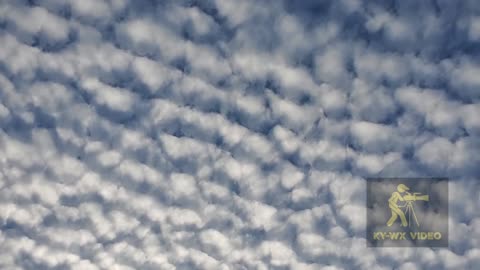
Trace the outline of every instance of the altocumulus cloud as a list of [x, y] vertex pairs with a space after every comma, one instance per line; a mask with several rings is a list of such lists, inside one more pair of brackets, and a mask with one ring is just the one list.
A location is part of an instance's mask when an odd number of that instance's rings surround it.
[[[0, 269], [478, 269], [480, 265], [480, 166], [480, 5], [478, 1], [368, 1], [350, 0], [328, 1], [237, 1], [231, 0], [179, 1], [115, 0], [95, 1], [6, 0], [0, 2]], [[367, 249], [365, 237], [365, 178], [372, 176], [442, 176], [450, 178], [450, 247], [446, 249]]]

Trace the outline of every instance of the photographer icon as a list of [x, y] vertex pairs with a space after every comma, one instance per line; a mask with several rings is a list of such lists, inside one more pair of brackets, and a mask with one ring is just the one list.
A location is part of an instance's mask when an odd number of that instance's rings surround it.
[[[419, 224], [414, 208], [413, 202], [418, 201], [429, 201], [429, 195], [422, 195], [419, 193], [414, 193], [412, 194], [406, 191], [411, 190], [407, 186], [403, 184], [399, 184], [397, 187], [397, 191], [393, 192], [388, 201], [389, 207], [391, 210], [392, 215], [387, 222], [387, 226], [392, 226], [399, 216], [403, 227], [410, 226], [412, 217], [415, 221], [417, 226], [419, 226]], [[401, 206], [397, 205], [398, 200], [406, 203]], [[401, 208], [405, 208], [405, 213]], [[406, 216], [408, 216], [408, 221], [406, 217]]]

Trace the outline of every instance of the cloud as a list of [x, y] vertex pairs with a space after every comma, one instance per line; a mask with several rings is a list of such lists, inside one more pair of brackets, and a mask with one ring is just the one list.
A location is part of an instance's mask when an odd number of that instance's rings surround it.
[[[478, 268], [479, 234], [478, 194], [480, 115], [478, 70], [479, 6], [476, 1], [399, 2], [333, 1], [139, 1], [119, 0], [97, 1], [8, 1], [0, 3], [0, 217], [0, 269], [194, 269], [431, 269]], [[365, 248], [365, 177], [371, 177], [442, 176], [450, 178], [450, 245], [448, 249], [389, 250]]]

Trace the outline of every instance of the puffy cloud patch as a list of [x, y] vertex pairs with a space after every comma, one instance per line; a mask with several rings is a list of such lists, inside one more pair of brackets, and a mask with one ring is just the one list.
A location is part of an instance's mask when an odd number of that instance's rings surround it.
[[[478, 177], [480, 121], [478, 44], [480, 33], [477, 1], [450, 2], [386, 1], [169, 1], [67, 1], [35, 0], [0, 2], [0, 223], [0, 269], [252, 269], [478, 269], [479, 223]], [[450, 248], [444, 249], [393, 250], [365, 248], [365, 181], [364, 177], [450, 176]]]

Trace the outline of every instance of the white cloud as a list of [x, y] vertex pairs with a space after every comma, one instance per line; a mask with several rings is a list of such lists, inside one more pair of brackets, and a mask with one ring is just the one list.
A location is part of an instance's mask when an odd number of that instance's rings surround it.
[[452, 73], [450, 79], [453, 89], [457, 91], [458, 95], [467, 98], [473, 99], [478, 101], [480, 94], [479, 88], [480, 84], [480, 80], [476, 75], [480, 70], [480, 66], [476, 63], [467, 60], [459, 62], [461, 63], [457, 66], [453, 67]]
[[217, 254], [223, 257], [227, 257], [232, 251], [232, 247], [229, 239], [224, 235], [218, 231], [211, 229], [209, 229], [201, 232], [199, 238], [202, 244], [206, 249], [214, 254]]
[[361, 121], [355, 122], [351, 125], [351, 131], [353, 138], [353, 142], [360, 147], [365, 151], [370, 152], [379, 152], [391, 150], [396, 148], [397, 143], [398, 139], [397, 139], [393, 128], [389, 126], [365, 121]]
[[471, 19], [469, 30], [469, 38], [474, 41], [478, 41], [480, 38], [480, 17], [475, 17]]
[[153, 93], [159, 90], [163, 87], [176, 80], [180, 78], [180, 72], [168, 68], [158, 63], [147, 58], [139, 57], [134, 59], [133, 64], [133, 68], [139, 79], [150, 88]]
[[304, 174], [293, 166], [289, 165], [286, 165], [284, 169], [281, 176], [281, 183], [283, 187], [287, 189], [291, 189], [302, 181], [304, 177]]
[[331, 83], [338, 86], [341, 85], [345, 85], [345, 82], [350, 82], [351, 80], [346, 69], [348, 53], [341, 44], [332, 44], [326, 48], [319, 53], [315, 58], [317, 78], [326, 82]]
[[128, 112], [134, 111], [135, 100], [135, 96], [136, 95], [125, 89], [121, 89], [109, 86], [102, 83], [95, 79], [85, 78], [83, 81], [83, 87], [93, 95], [96, 103], [106, 106], [113, 110]]
[[[479, 251], [478, 176], [480, 120], [477, 44], [479, 39], [478, 5], [474, 0], [460, 4], [451, 2], [389, 3], [353, 1], [165, 1], [36, 1], [9, 1], [0, 3], [0, 211], [0, 269], [56, 268], [89, 269], [383, 269], [437, 269], [477, 269]], [[450, 176], [450, 249], [389, 250], [365, 248], [365, 176]]]
[[77, 16], [92, 20], [98, 20], [102, 19], [105, 20], [109, 20], [111, 15], [110, 6], [109, 8], [108, 2], [97, 1], [91, 0], [87, 0], [85, 1], [70, 1], [72, 12]]
[[226, 17], [231, 26], [236, 26], [246, 21], [248, 17], [249, 17], [254, 6], [251, 2], [245, 2], [238, 4], [232, 0], [226, 1], [216, 1], [217, 8], [219, 9], [220, 14]]
[[293, 251], [289, 247], [284, 244], [280, 242], [274, 241], [264, 241], [259, 248], [260, 254], [270, 260], [270, 264], [275, 267], [279, 267], [288, 265], [294, 261], [295, 261], [295, 255]]
[[[10, 21], [18, 32], [19, 38], [29, 43], [33, 42], [33, 40], [37, 35], [41, 37], [45, 34], [45, 42], [55, 44], [53, 43], [65, 41], [68, 38], [69, 30], [68, 22], [64, 19], [55, 15], [40, 7], [31, 7], [19, 8], [4, 6], [5, 9], [2, 10], [6, 19]], [[23, 18], [27, 17], [29, 18], [29, 22], [26, 22]]]

